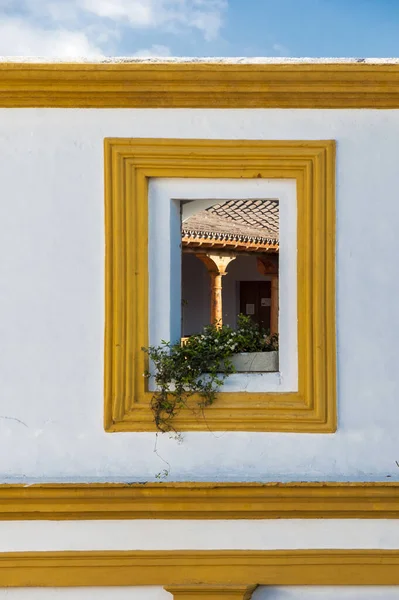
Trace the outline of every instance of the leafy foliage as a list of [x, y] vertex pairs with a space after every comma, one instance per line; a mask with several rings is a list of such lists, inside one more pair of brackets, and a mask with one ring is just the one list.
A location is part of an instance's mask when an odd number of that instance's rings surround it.
[[[162, 341], [161, 345], [141, 349], [147, 353], [155, 368], [154, 376], [157, 389], [152, 396], [151, 405], [157, 429], [162, 432], [175, 431], [173, 420], [184, 406], [189, 407], [189, 401], [193, 396], [198, 408], [202, 409], [214, 403], [218, 391], [226, 377], [235, 371], [231, 359], [231, 355], [242, 352], [266, 352], [278, 349], [278, 336], [270, 334], [252, 321], [250, 317], [239, 314], [236, 331], [227, 325], [219, 327], [212, 325], [204, 327], [203, 332], [191, 336], [183, 343], [174, 343]], [[146, 372], [145, 377], [151, 377], [152, 373]]]

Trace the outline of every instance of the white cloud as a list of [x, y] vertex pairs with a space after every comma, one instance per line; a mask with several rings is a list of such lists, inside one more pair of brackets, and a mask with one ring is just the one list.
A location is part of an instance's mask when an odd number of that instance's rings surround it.
[[[144, 30], [150, 33], [166, 32], [177, 35], [194, 31], [199, 32], [205, 40], [215, 39], [219, 34], [228, 0], [0, 0], [0, 53], [8, 56], [27, 55], [56, 56], [73, 58], [78, 56], [97, 57], [115, 52], [111, 42], [116, 40], [128, 28], [135, 30]], [[169, 50], [164, 46], [154, 46], [140, 51], [135, 54], [143, 57], [153, 55], [153, 48], [163, 52], [160, 56], [170, 56]]]
[[168, 30], [197, 29], [208, 39], [216, 38], [222, 25], [223, 12], [227, 7], [227, 0], [77, 0], [82, 8], [100, 17], [118, 21], [127, 20], [133, 28], [164, 28]]
[[83, 57], [94, 58], [98, 58], [102, 56], [100, 48], [90, 41], [84, 32], [76, 31], [71, 31], [59, 29], [47, 30], [16, 18], [4, 19], [0, 19], [0, 55], [7, 56], [39, 56], [46, 57], [50, 56], [74, 58]]
[[132, 26], [136, 27], [153, 27], [155, 20], [153, 1], [149, 0], [80, 0], [79, 4], [81, 8], [100, 17], [118, 21], [127, 19]]
[[139, 58], [164, 57], [168, 57], [172, 55], [169, 48], [165, 46], [161, 45], [153, 45], [147, 49], [142, 49], [134, 53], [132, 57]]

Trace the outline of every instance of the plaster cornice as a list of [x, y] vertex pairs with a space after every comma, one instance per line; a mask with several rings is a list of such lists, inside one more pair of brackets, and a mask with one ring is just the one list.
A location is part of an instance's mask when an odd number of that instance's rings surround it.
[[72, 484], [0, 485], [0, 520], [45, 520], [130, 519], [215, 519], [340, 518], [399, 518], [399, 482], [351, 483], [328, 482], [316, 483], [227, 483], [198, 482], [171, 483], [103, 484]]
[[0, 62], [0, 107], [113, 108], [399, 108], [399, 65], [396, 61], [374, 62], [330, 62], [326, 61], [244, 62], [201, 61], [185, 62], [142, 62], [122, 58], [119, 62], [75, 63], [64, 63]]
[[222, 550], [210, 551], [88, 551], [1, 553], [0, 558], [0, 587], [54, 587], [162, 585], [175, 595], [185, 600], [200, 600], [199, 596], [219, 600], [238, 600], [236, 596], [247, 597], [256, 585], [399, 585], [399, 550], [371, 550], [301, 550], [255, 551], [251, 550], [231, 551]]

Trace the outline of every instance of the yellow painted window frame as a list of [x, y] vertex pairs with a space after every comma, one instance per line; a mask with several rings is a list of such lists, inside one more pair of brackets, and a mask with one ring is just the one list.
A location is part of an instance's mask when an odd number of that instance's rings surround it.
[[148, 183], [151, 178], [242, 178], [295, 179], [297, 190], [297, 303], [298, 325], [298, 391], [287, 393], [220, 393], [215, 404], [206, 409], [205, 420], [184, 409], [176, 420], [176, 427], [181, 431], [205, 430], [307, 432], [334, 432], [336, 428], [335, 260], [335, 142], [331, 140], [313, 141], [259, 141], [172, 139], [105, 139], [106, 312], [105, 325], [105, 430], [109, 432], [126, 431], [155, 431], [150, 405], [151, 392], [147, 390], [147, 381], [143, 376], [148, 360], [141, 348], [148, 345]]

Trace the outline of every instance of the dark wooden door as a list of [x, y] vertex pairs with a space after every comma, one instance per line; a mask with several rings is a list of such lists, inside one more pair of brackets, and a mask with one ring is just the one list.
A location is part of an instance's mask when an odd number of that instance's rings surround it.
[[266, 329], [270, 329], [270, 319], [271, 287], [271, 281], [242, 281], [240, 284], [240, 313], [251, 316], [252, 320], [261, 326]]

